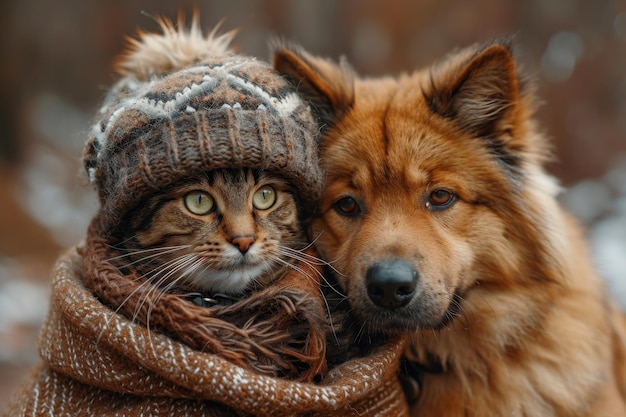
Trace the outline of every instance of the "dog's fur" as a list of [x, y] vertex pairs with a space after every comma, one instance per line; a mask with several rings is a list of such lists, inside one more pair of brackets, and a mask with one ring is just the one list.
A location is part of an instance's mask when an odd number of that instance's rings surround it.
[[[319, 252], [338, 270], [336, 277], [351, 304], [352, 310], [369, 334], [411, 331], [413, 341], [406, 354], [414, 369], [420, 370], [421, 390], [411, 412], [416, 416], [626, 416], [625, 325], [593, 268], [578, 226], [556, 203], [557, 185], [542, 167], [549, 156], [548, 145], [532, 119], [535, 103], [532, 85], [520, 73], [509, 38], [457, 51], [433, 67], [396, 78], [360, 79], [345, 61], [337, 64], [290, 45], [276, 45], [273, 65], [294, 82], [318, 114], [322, 128], [321, 159], [327, 174], [327, 184], [312, 231]], [[396, 302], [385, 304], [371, 281], [377, 266], [399, 263], [414, 278], [396, 291]]]

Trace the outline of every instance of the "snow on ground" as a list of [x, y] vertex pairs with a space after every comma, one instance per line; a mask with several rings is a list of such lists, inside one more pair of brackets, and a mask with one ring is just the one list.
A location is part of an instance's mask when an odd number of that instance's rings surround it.
[[620, 155], [601, 178], [581, 181], [567, 189], [561, 199], [565, 207], [581, 221], [587, 228], [588, 239], [593, 255], [597, 269], [601, 275], [605, 279], [614, 299], [626, 310], [626, 155]]

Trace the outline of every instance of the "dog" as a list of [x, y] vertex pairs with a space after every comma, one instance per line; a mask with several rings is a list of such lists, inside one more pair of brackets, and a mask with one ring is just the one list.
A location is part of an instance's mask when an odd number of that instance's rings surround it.
[[559, 185], [544, 169], [551, 156], [550, 145], [534, 119], [537, 102], [534, 84], [519, 66], [515, 39], [505, 38], [457, 50], [425, 69], [394, 77], [360, 78], [345, 59], [337, 62], [310, 54], [301, 47], [285, 43], [273, 46], [273, 66], [298, 87], [319, 118], [321, 162], [326, 173], [326, 185], [311, 232], [320, 253], [335, 268], [335, 276], [363, 330], [372, 336], [410, 332], [411, 342], [405, 353], [409, 373], [419, 380], [419, 393], [411, 399], [413, 416], [626, 416], [626, 319], [610, 299], [600, 277], [595, 273], [580, 227], [557, 203]]

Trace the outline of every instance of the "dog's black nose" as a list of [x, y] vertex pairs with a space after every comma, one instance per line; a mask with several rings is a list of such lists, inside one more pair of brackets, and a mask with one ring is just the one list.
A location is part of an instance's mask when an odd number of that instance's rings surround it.
[[391, 259], [377, 262], [368, 268], [366, 275], [366, 281], [368, 296], [377, 306], [390, 309], [402, 307], [409, 303], [415, 292], [418, 280], [418, 273], [414, 266], [408, 262], [398, 259]]

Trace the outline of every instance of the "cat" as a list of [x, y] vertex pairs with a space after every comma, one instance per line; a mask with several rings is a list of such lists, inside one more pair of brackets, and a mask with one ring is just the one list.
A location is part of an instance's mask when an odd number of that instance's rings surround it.
[[259, 169], [240, 168], [236, 169], [218, 169], [154, 194], [130, 212], [117, 231], [120, 242], [118, 249], [124, 252], [117, 258], [122, 269], [132, 268], [156, 287], [166, 292], [187, 293], [196, 302], [215, 304], [234, 300], [273, 283], [298, 261], [317, 261], [301, 251], [308, 245], [301, 210], [296, 195], [285, 180]]
[[[283, 179], [260, 169], [216, 169], [194, 179], [176, 185], [164, 192], [154, 194], [144, 203], [132, 210], [118, 230], [123, 254], [117, 258], [126, 260], [122, 267], [132, 269], [161, 291], [181, 294], [197, 305], [207, 307], [232, 304], [254, 291], [267, 287], [284, 275], [290, 268], [299, 268], [298, 262], [323, 265], [332, 270], [331, 265], [301, 250], [309, 246], [305, 227], [306, 215], [290, 185]], [[326, 361], [332, 366], [362, 354], [378, 343], [362, 336], [352, 320], [344, 294], [324, 278], [319, 289], [324, 294], [331, 323]]]
[[96, 276], [106, 269], [106, 303], [117, 312], [146, 327], [166, 334], [200, 351], [218, 354], [234, 363], [264, 374], [309, 382], [326, 373], [325, 342], [328, 331], [323, 299], [319, 286], [322, 261], [310, 250], [305, 225], [312, 211], [305, 208], [290, 182], [285, 178], [260, 169], [246, 168], [223, 168], [206, 172], [155, 192], [127, 213], [106, 241], [111, 257], [101, 262], [95, 258]]

